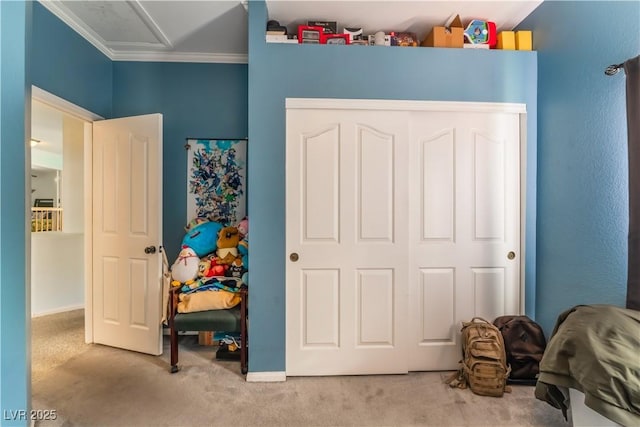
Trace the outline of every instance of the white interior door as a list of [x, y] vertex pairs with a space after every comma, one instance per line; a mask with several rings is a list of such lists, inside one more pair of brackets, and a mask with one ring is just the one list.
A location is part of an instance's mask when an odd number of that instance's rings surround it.
[[[161, 315], [161, 256], [159, 249], [162, 239], [162, 114], [148, 115], [93, 122], [93, 314], [94, 342], [155, 355], [162, 354]], [[155, 253], [146, 253], [145, 248], [155, 248]]]
[[407, 112], [379, 111], [289, 110], [287, 114], [286, 207], [286, 248], [288, 257], [286, 271], [286, 375], [332, 375], [398, 373], [407, 372], [406, 338], [408, 241], [407, 236]]
[[414, 112], [411, 122], [410, 235], [410, 292], [409, 296], [410, 370], [429, 370], [456, 369], [461, 355], [460, 332], [461, 322], [478, 315], [491, 322], [496, 316], [520, 313], [520, 145], [519, 113], [436, 112]]

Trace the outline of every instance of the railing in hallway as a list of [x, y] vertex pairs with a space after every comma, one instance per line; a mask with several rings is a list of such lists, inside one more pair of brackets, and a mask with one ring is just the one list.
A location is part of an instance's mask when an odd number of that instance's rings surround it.
[[31, 207], [32, 214], [31, 217], [31, 232], [56, 231], [62, 231], [63, 212], [63, 208], [39, 207]]

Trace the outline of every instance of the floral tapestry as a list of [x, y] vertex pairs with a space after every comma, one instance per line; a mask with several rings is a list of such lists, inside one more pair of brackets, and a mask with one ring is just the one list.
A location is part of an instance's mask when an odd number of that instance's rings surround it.
[[187, 222], [196, 217], [202, 217], [228, 225], [237, 223], [246, 216], [246, 176], [247, 140], [189, 139], [187, 181]]

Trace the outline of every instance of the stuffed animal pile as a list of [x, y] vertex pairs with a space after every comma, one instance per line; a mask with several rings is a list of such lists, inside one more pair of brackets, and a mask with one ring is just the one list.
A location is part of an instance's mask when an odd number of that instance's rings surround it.
[[186, 233], [182, 241], [181, 250], [171, 268], [171, 284], [176, 287], [181, 286], [180, 302], [177, 311], [186, 312], [229, 308], [241, 301], [235, 293], [243, 286], [249, 286], [249, 220], [245, 218], [237, 224], [228, 226], [202, 218], [194, 218], [185, 228]]
[[[248, 218], [244, 219], [235, 225], [226, 226], [217, 222], [201, 218], [197, 218], [189, 222], [185, 229], [186, 233], [182, 241], [181, 250], [171, 269], [173, 287], [181, 286], [181, 291], [186, 294], [209, 290], [224, 292], [237, 292], [242, 285], [248, 285]], [[197, 295], [193, 295], [189, 298], [194, 299]], [[210, 293], [207, 298], [211, 297]]]

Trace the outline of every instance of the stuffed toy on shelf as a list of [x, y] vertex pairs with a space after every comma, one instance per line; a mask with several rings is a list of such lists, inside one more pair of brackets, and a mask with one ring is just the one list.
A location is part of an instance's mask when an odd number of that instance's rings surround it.
[[228, 269], [225, 274], [228, 277], [232, 277], [236, 278], [241, 279], [243, 275], [247, 270], [243, 263], [243, 257], [236, 257], [234, 261], [228, 266]]
[[200, 259], [198, 276], [204, 278], [208, 278], [218, 276], [224, 276], [229, 266], [220, 264], [218, 258], [213, 254], [211, 254]]
[[198, 257], [203, 257], [215, 251], [217, 247], [218, 232], [224, 227], [220, 223], [200, 218], [197, 218], [189, 223], [189, 224], [186, 228], [186, 233], [182, 241], [182, 245], [190, 247], [194, 250]]
[[249, 227], [248, 217], [246, 217], [240, 221], [236, 226], [238, 230], [240, 235], [240, 239], [244, 239], [248, 237]]
[[238, 255], [238, 251], [237, 247], [240, 240], [238, 229], [233, 226], [221, 228], [218, 234], [217, 245], [217, 249], [216, 253], [219, 259], [218, 263], [228, 265], [232, 264], [235, 259]]

